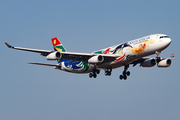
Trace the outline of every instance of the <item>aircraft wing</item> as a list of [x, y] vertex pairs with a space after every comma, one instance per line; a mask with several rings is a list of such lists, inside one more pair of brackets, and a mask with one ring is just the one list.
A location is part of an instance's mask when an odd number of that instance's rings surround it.
[[27, 63], [30, 64], [41, 65], [46, 66], [59, 67], [61, 67], [61, 64], [56, 64], [58, 65], [51, 64], [39, 63], [31, 62], [33, 63], [29, 62], [31, 63]]
[[139, 59], [138, 59], [134, 61], [131, 63], [129, 64], [133, 64], [133, 67], [137, 65], [138, 64], [140, 64], [144, 62], [146, 60], [151, 58], [141, 58]]
[[34, 49], [28, 48], [16, 47], [12, 46], [9, 44], [5, 42], [5, 43], [7, 46], [8, 47], [13, 49], [27, 51], [32, 52], [41, 53], [41, 55], [46, 56], [50, 53], [54, 51], [48, 50], [44, 50]]
[[[138, 59], [134, 61], [131, 63], [129, 64], [133, 64], [133, 67], [137, 65], [138, 64], [142, 65], [140, 64], [147, 60], [152, 59], [156, 59], [157, 61], [157, 58], [150, 58], [144, 57], [139, 59]], [[160, 60], [171, 59], [175, 59], [175, 57], [173, 53], [172, 53], [171, 57], [167, 58], [160, 58]]]
[[87, 62], [89, 58], [93, 57], [94, 56], [100, 55], [104, 57], [104, 61], [103, 62], [113, 61], [117, 58], [120, 56], [118, 55], [111, 54], [113, 55], [105, 54], [96, 54], [86, 53], [82, 53], [68, 52], [60, 52], [63, 54], [63, 58], [62, 56], [61, 60], [64, 59], [72, 59], [70, 60], [77, 61], [75, 60], [80, 61], [82, 61]]
[[[62, 56], [61, 60], [65, 59], [69, 59], [73, 61], [82, 61], [87, 62], [89, 58], [93, 57], [94, 56], [100, 55], [104, 57], [104, 61], [102, 62], [106, 62], [113, 61], [117, 58], [121, 56], [117, 55], [111, 54], [97, 54], [85, 53], [69, 52], [59, 52], [63, 55]], [[12, 46], [9, 44], [5, 42], [5, 43], [8, 47], [13, 49], [26, 51], [39, 53], [44, 56], [46, 56], [53, 52], [56, 52], [51, 50], [46, 50], [34, 49], [28, 48], [16, 47]]]

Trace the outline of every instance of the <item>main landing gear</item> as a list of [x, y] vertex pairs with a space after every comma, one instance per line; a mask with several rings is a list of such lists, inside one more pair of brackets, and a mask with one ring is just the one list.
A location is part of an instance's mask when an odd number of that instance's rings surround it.
[[100, 70], [96, 69], [96, 66], [94, 64], [94, 68], [92, 72], [90, 74], [89, 72], [89, 77], [92, 78], [92, 77], [96, 78], [98, 76], [96, 75], [100, 73]]
[[119, 77], [121, 81], [123, 79], [126, 80], [128, 75], [129, 77], [130, 75], [130, 71], [127, 71], [127, 70], [129, 67], [129, 65], [125, 65], [124, 68], [123, 75], [120, 75]]
[[111, 68], [107, 68], [106, 70], [105, 68], [105, 75], [107, 76], [111, 76], [112, 69]]
[[100, 70], [95, 70], [97, 71], [92, 71], [94, 72], [89, 73], [89, 77], [92, 78], [92, 77], [96, 78], [98, 76], [96, 75], [100, 73]]
[[[96, 69], [96, 66], [94, 64], [94, 69], [93, 70], [89, 75], [90, 78], [94, 77], [95, 78], [98, 76], [96, 75], [100, 73], [100, 70]], [[105, 75], [107, 76], [111, 76], [112, 68], [106, 68], [105, 71]]]

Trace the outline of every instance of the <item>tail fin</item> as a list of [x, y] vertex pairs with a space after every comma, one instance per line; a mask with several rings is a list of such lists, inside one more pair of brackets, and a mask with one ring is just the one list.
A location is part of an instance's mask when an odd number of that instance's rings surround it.
[[66, 52], [68, 52], [66, 50], [57, 37], [51, 39], [52, 41], [53, 46], [55, 51]]

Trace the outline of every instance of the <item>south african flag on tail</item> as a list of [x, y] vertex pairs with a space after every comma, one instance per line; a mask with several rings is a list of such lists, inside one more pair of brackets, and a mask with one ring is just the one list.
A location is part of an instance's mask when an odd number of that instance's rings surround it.
[[57, 37], [51, 39], [52, 41], [53, 46], [55, 51], [66, 52], [68, 52], [66, 50]]

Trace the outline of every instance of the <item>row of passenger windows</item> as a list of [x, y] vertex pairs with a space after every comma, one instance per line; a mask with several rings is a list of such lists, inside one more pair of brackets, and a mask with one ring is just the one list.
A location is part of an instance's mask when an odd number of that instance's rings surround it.
[[161, 36], [160, 39], [163, 38], [170, 38], [167, 36]]

